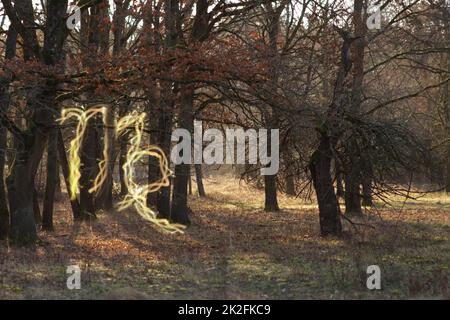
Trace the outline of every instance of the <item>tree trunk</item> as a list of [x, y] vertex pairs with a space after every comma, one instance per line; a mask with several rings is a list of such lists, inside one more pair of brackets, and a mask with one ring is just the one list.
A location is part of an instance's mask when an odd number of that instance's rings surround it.
[[[192, 184], [192, 177], [190, 172], [188, 182], [188, 193], [191, 197], [193, 195]], [[191, 171], [191, 168], [190, 169]]]
[[42, 229], [49, 231], [53, 231], [54, 227], [53, 224], [53, 220], [54, 204], [57, 181], [59, 179], [57, 163], [57, 154], [58, 132], [58, 128], [53, 128], [50, 132], [48, 141], [47, 146], [47, 164], [46, 187], [43, 208]]
[[[7, 135], [6, 128], [2, 127], [0, 129], [0, 240], [6, 239], [8, 235], [9, 225], [9, 213], [7, 203], [6, 192], [4, 180], [5, 153], [7, 142]], [[4, 112], [2, 109], [0, 112]]]
[[312, 156], [309, 166], [316, 194], [319, 207], [320, 227], [322, 235], [339, 235], [342, 230], [340, 219], [340, 207], [334, 189], [331, 172], [331, 163], [333, 155], [333, 150], [337, 144], [339, 138], [342, 134], [342, 124], [344, 107], [346, 100], [346, 92], [345, 87], [346, 79], [351, 68], [351, 61], [348, 60], [349, 52], [349, 48], [353, 40], [342, 30], [337, 29], [343, 40], [341, 52], [341, 60], [334, 88], [332, 101], [328, 108], [325, 121], [317, 128], [320, 133], [319, 140], [319, 146]]
[[57, 162], [57, 167], [56, 172], [57, 170], [56, 177], [57, 177], [56, 182], [55, 197], [55, 201], [57, 201], [61, 200], [62, 191], [61, 188], [60, 173], [59, 166], [59, 159]]
[[42, 217], [40, 208], [39, 199], [40, 196], [35, 184], [33, 191], [33, 207], [35, 220], [36, 224], [38, 227], [42, 225]]
[[[163, 137], [159, 127], [159, 120], [157, 116], [155, 116], [156, 111], [161, 112], [161, 101], [159, 98], [159, 89], [154, 82], [153, 85], [155, 86], [149, 90], [148, 95], [149, 97], [147, 103], [147, 112], [149, 121], [150, 131], [149, 141], [150, 145], [162, 146], [160, 141]], [[160, 180], [162, 176], [161, 175], [159, 162], [157, 158], [153, 156], [149, 156], [148, 159], [148, 175], [147, 173], [148, 184], [154, 183]], [[147, 193], [147, 206], [153, 208], [157, 208], [158, 204], [158, 192]], [[168, 155], [168, 150], [165, 150], [165, 154]], [[159, 118], [163, 115], [159, 114]]]
[[[0, 126], [0, 240], [5, 240], [8, 236], [10, 221], [10, 217], [7, 202], [6, 189], [4, 177], [4, 170], [6, 157], [7, 143], [7, 130], [4, 126]], [[12, 25], [10, 25], [7, 34], [5, 52], [5, 60], [12, 59], [16, 54], [16, 46], [18, 33]], [[0, 79], [1, 84], [0, 89], [0, 112], [6, 114], [9, 108], [9, 95], [8, 91], [10, 82], [10, 77], [7, 72], [6, 75], [3, 79]]]
[[286, 149], [282, 152], [285, 165], [285, 172], [284, 176], [285, 182], [285, 193], [290, 196], [296, 196], [295, 183], [295, 176], [296, 176], [293, 164], [293, 158], [291, 153], [288, 147], [286, 145]]
[[360, 170], [359, 169], [349, 168], [348, 171], [351, 171], [344, 175], [345, 185], [345, 205], [346, 209], [345, 213], [348, 215], [353, 215], [358, 216], [362, 215], [361, 201], [360, 190], [360, 183], [359, 185], [360, 178], [359, 174]]
[[295, 187], [295, 182], [294, 177], [292, 174], [288, 174], [290, 175], [286, 176], [286, 194], [290, 196], [296, 196]]
[[336, 174], [336, 194], [338, 198], [343, 198], [345, 194], [344, 191], [342, 173], [341, 171], [337, 171]]
[[[264, 175], [264, 179], [265, 201], [265, 205], [264, 210], [267, 212], [271, 212], [280, 211], [277, 198], [277, 174], [272, 175]], [[275, 127], [274, 124], [278, 123], [278, 118], [275, 114], [268, 117], [270, 119], [265, 123], [269, 123], [269, 128], [272, 129]], [[270, 131], [268, 131], [267, 150], [272, 150], [272, 144]], [[276, 146], [277, 148], [280, 146]]]
[[374, 178], [372, 164], [363, 153], [362, 158], [363, 167], [361, 179], [362, 189], [362, 206], [367, 207], [371, 207], [373, 204], [373, 195], [372, 197], [373, 191], [372, 186]]
[[264, 176], [265, 188], [265, 206], [264, 210], [268, 212], [280, 211], [279, 210], [279, 208], [277, 198], [277, 196], [276, 175], [266, 175]]
[[[116, 8], [113, 17], [112, 22], [113, 26], [112, 30], [113, 34], [113, 57], [118, 56], [121, 52], [126, 43], [124, 39], [125, 24], [127, 15], [127, 11], [129, 2], [125, 3], [122, 1], [115, 1]], [[125, 196], [128, 192], [127, 187], [125, 181], [123, 166], [125, 164], [127, 152], [127, 136], [128, 135], [124, 134], [119, 137], [119, 168], [120, 190], [120, 195]], [[120, 117], [125, 116], [128, 110], [129, 101], [122, 101], [119, 106], [119, 113]]]
[[119, 162], [119, 169], [120, 189], [120, 196], [124, 196], [128, 194], [128, 189], [127, 189], [125, 173], [123, 167], [126, 162], [128, 149], [127, 144], [126, 135], [124, 135], [120, 137], [120, 141]]
[[[190, 222], [188, 215], [187, 194], [188, 179], [190, 178], [190, 164], [183, 163], [175, 165], [175, 173], [172, 202], [171, 213], [170, 217], [173, 222], [188, 225]], [[189, 132], [193, 132], [193, 88], [187, 87], [181, 92], [180, 105], [179, 127], [185, 129]], [[184, 150], [180, 154], [181, 157], [183, 155], [181, 154]]]
[[[159, 117], [159, 126], [160, 132], [158, 141], [160, 147], [164, 153], [169, 159], [170, 155], [171, 134], [172, 122], [172, 113], [168, 110], [163, 109]], [[166, 187], [162, 187], [157, 193], [156, 205], [158, 213], [158, 217], [167, 219], [170, 218], [170, 191], [171, 187], [170, 186]], [[172, 105], [169, 107], [172, 108]]]
[[[450, 83], [447, 81], [441, 88], [441, 96], [443, 111], [445, 118], [446, 123], [444, 124], [447, 138], [445, 154], [445, 164], [446, 174], [445, 189], [447, 194], [450, 194], [450, 128]], [[449, 20], [450, 12], [447, 7], [442, 10], [444, 25], [444, 34], [443, 45], [448, 45], [450, 42], [450, 22]], [[441, 58], [442, 70], [450, 70], [450, 52], [446, 51], [448, 52], [443, 52]], [[449, 76], [444, 73], [441, 77], [443, 81], [444, 79]]]
[[[33, 244], [37, 238], [35, 212], [34, 203], [35, 195], [34, 178], [45, 148], [46, 138], [46, 132], [42, 129], [38, 130], [35, 126], [30, 134], [24, 135], [23, 140], [31, 142], [29, 144], [25, 143], [17, 152], [16, 161], [7, 180], [8, 194], [11, 216], [10, 239], [13, 244], [20, 245], [26, 245]], [[44, 117], [42, 114], [34, 118], [38, 119]], [[40, 113], [41, 109], [36, 112]]]
[[200, 197], [206, 197], [206, 194], [203, 182], [202, 164], [195, 164], [194, 167], [195, 171], [196, 181], [198, 192]]
[[362, 187], [363, 193], [362, 206], [366, 207], [370, 207], [373, 205], [372, 190], [372, 180], [370, 176], [363, 176], [362, 179]]
[[7, 181], [9, 199], [11, 211], [11, 216], [10, 239], [13, 244], [20, 245], [27, 245], [32, 244], [37, 240], [36, 224], [34, 215], [33, 200], [33, 183], [29, 173], [29, 168], [26, 161], [22, 163], [16, 163], [13, 168], [13, 171]]
[[[278, 47], [277, 43], [280, 29], [280, 17], [284, 7], [284, 3], [278, 7], [274, 9], [270, 3], [268, 14], [269, 54], [268, 58], [269, 72], [269, 81], [271, 89], [275, 92], [278, 90], [278, 84], [281, 61], [281, 57], [278, 51]], [[277, 186], [276, 182], [277, 178], [277, 174], [273, 175], [264, 175], [265, 189], [265, 206], [264, 210], [270, 212], [275, 211], [279, 211], [279, 208], [277, 198]], [[267, 106], [268, 108], [265, 118], [266, 124], [269, 129], [278, 129], [279, 125], [279, 121], [278, 110], [272, 108], [271, 106]], [[272, 150], [272, 144], [270, 130], [267, 142], [267, 150]]]
[[[146, 109], [148, 115], [150, 130], [150, 134], [149, 141], [150, 145], [154, 145], [161, 146], [159, 140], [162, 136], [160, 132], [159, 123], [159, 118], [162, 112], [161, 107], [161, 89], [160, 82], [154, 81], [149, 81], [146, 88], [147, 94]], [[153, 3], [147, 3], [143, 10], [143, 29], [145, 30], [145, 34], [143, 38], [143, 46], [156, 53], [160, 52], [162, 43], [161, 44], [160, 24], [159, 9], [153, 11]], [[161, 179], [160, 167], [158, 159], [152, 156], [148, 156], [148, 184], [152, 184]], [[153, 208], [157, 208], [158, 204], [158, 192], [147, 193], [147, 206]], [[166, 93], [169, 95], [170, 91], [167, 87]]]
[[[81, 162], [80, 169], [81, 176], [79, 181], [80, 187], [80, 198], [81, 216], [82, 220], [87, 220], [95, 218], [95, 213], [98, 205], [102, 206], [101, 199], [96, 199], [95, 195], [89, 192], [98, 173], [98, 161], [102, 158], [100, 133], [103, 123], [98, 116], [94, 116], [88, 123], [83, 138], [80, 150], [80, 158]], [[80, 31], [82, 44], [84, 49], [83, 56], [83, 65], [87, 68], [94, 67], [100, 57], [108, 54], [109, 29], [109, 17], [108, 13], [109, 3], [106, 1], [100, 1], [94, 3], [90, 10], [82, 11], [82, 17]], [[98, 100], [98, 93], [96, 94], [94, 87], [85, 94], [87, 101], [96, 100], [91, 98], [96, 95]], [[92, 103], [86, 103], [88, 108], [92, 107]], [[99, 200], [97, 204], [96, 200]]]
[[[445, 189], [447, 194], [450, 194], [450, 142], [447, 143], [446, 160], [446, 184]], [[449, 124], [448, 135], [450, 135], [450, 126]]]
[[[450, 142], [447, 142], [446, 159], [446, 184], [445, 189], [447, 194], [450, 194]], [[447, 129], [448, 135], [449, 137], [450, 135], [450, 121]], [[450, 107], [449, 108], [450, 110]]]
[[89, 191], [98, 173], [98, 145], [99, 139], [97, 129], [95, 125], [97, 121], [97, 117], [94, 117], [88, 122], [81, 146], [80, 151], [80, 161], [81, 159], [80, 172], [81, 176], [79, 181], [80, 189], [80, 196], [81, 218], [83, 220], [88, 220], [95, 217], [96, 208], [95, 203], [94, 194]]
[[[152, 156], [149, 156], [148, 163], [148, 184], [154, 183], [160, 179], [161, 177], [159, 163], [158, 159]], [[150, 145], [159, 145], [159, 141], [158, 136], [160, 139], [161, 135], [157, 134], [158, 130], [157, 128], [158, 122], [154, 116], [150, 116], [149, 119], [151, 128], [150, 139]], [[147, 193], [147, 206], [155, 208], [157, 207], [157, 199], [158, 192], [152, 193]]]
[[[172, 89], [170, 83], [162, 83], [161, 88], [160, 103], [161, 101], [160, 108], [157, 120], [157, 124], [154, 132], [155, 144], [159, 146], [169, 160], [170, 158], [171, 140], [173, 116], [175, 89]], [[158, 212], [158, 218], [170, 219], [171, 203], [171, 185], [160, 188], [156, 194], [156, 208]], [[152, 170], [152, 175], [148, 178], [158, 180], [160, 177], [159, 166], [153, 158], [152, 167], [157, 170]]]
[[[353, 43], [352, 53], [353, 71], [353, 77], [350, 108], [349, 113], [356, 116], [361, 112], [361, 105], [363, 88], [364, 70], [364, 61], [365, 41], [366, 27], [362, 17], [364, 5], [364, 0], [354, 0], [353, 21], [356, 38]], [[360, 151], [357, 147], [357, 139], [349, 139], [348, 154], [350, 164], [345, 169], [345, 194], [346, 214], [357, 215], [362, 215], [360, 191], [362, 164]], [[352, 134], [356, 134], [353, 130]]]
[[338, 198], [344, 198], [343, 176], [343, 170], [342, 165], [339, 159], [335, 158], [334, 159], [334, 171], [336, 183], [336, 195]]
[[[160, 147], [168, 158], [170, 157], [171, 135], [173, 117], [174, 97], [173, 83], [169, 82], [161, 82], [161, 108], [158, 121], [159, 135], [158, 139]], [[164, 21], [164, 26], [166, 30], [166, 36], [164, 40], [164, 50], [169, 52], [174, 50], [178, 41], [179, 37], [177, 25], [179, 10], [179, 0], [164, 0], [164, 10], [165, 14]], [[170, 198], [170, 186], [166, 187], [162, 187], [157, 194], [157, 203], [158, 217], [169, 219], [171, 215]], [[170, 69], [173, 67], [169, 64], [166, 68]]]
[[[128, 134], [124, 132], [119, 138], [119, 168], [120, 190], [120, 196], [124, 196], [128, 194], [128, 189], [127, 189], [125, 173], [123, 167], [126, 162], [128, 149], [127, 140], [128, 142]], [[119, 114], [120, 117], [124, 117], [128, 111], [129, 101], [125, 103], [120, 105]]]
[[175, 177], [174, 182], [172, 203], [170, 219], [172, 222], [187, 225], [191, 224], [188, 216], [187, 195], [187, 186], [189, 175], [189, 165], [181, 164], [175, 166]]
[[331, 169], [332, 151], [329, 138], [325, 135], [321, 133], [319, 146], [313, 155], [309, 167], [313, 181], [313, 185], [315, 189], [319, 208], [320, 228], [322, 236], [331, 235], [337, 235], [341, 233], [342, 229], [340, 218], [340, 208], [334, 190], [331, 173]]

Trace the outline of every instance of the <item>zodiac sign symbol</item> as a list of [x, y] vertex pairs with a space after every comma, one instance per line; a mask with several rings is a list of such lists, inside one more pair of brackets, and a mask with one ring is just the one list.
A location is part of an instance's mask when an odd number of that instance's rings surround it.
[[[147, 194], [158, 191], [160, 188], [169, 186], [169, 179], [171, 172], [169, 168], [168, 161], [163, 151], [158, 146], [151, 146], [141, 147], [145, 123], [145, 113], [132, 112], [118, 120], [115, 125], [115, 129], [116, 137], [121, 136], [127, 129], [131, 128], [135, 129], [131, 132], [130, 144], [125, 163], [123, 166], [125, 181], [128, 190], [128, 194], [124, 198], [118, 205], [118, 211], [122, 211], [133, 206], [137, 212], [141, 217], [157, 226], [160, 230], [171, 233], [182, 232], [185, 226], [178, 224], [172, 224], [166, 219], [159, 219], [154, 211], [146, 205]], [[78, 122], [75, 132], [75, 137], [70, 141], [69, 156], [69, 169], [70, 195], [72, 199], [76, 199], [79, 188], [79, 181], [81, 176], [80, 169], [81, 162], [79, 153], [83, 137], [89, 120], [96, 115], [101, 114], [105, 126], [105, 118], [107, 108], [103, 107], [90, 108], [86, 110], [78, 108], [67, 108], [63, 109], [60, 121], [62, 124], [71, 118], [75, 118]], [[134, 166], [144, 157], [149, 157], [149, 156], [157, 158], [159, 162], [159, 168], [161, 175], [160, 180], [149, 184], [139, 185], [134, 178]], [[99, 172], [94, 181], [92, 186], [89, 190], [90, 193], [97, 192], [106, 180], [109, 155], [107, 136], [105, 135], [103, 154], [103, 158], [99, 163]]]

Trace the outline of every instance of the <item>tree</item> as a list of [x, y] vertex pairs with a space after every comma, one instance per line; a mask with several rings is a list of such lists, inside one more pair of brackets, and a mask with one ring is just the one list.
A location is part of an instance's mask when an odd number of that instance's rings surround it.
[[[49, 130], [53, 125], [53, 115], [57, 107], [54, 102], [57, 83], [55, 79], [47, 78], [32, 101], [28, 101], [30, 107], [33, 112], [32, 119], [26, 131], [22, 131], [16, 127], [13, 131], [20, 144], [15, 163], [7, 180], [11, 216], [10, 239], [17, 244], [33, 244], [37, 237], [33, 206], [34, 178], [44, 150]], [[13, 26], [18, 32], [23, 40], [24, 57], [29, 59], [32, 57], [47, 66], [55, 66], [61, 61], [63, 44], [67, 35], [67, 31], [64, 18], [67, 10], [67, 1], [47, 1], [47, 18], [44, 33], [44, 43], [42, 49], [39, 45], [34, 28], [30, 23], [34, 21], [31, 1], [20, 2], [13, 8], [10, 1], [2, 0], [6, 12]]]
[[45, 230], [51, 231], [54, 229], [53, 222], [53, 217], [55, 194], [57, 183], [57, 179], [59, 179], [58, 162], [57, 154], [58, 134], [59, 129], [55, 127], [50, 130], [48, 138], [47, 149], [47, 166], [46, 185], [42, 221], [42, 228]]
[[[354, 0], [353, 15], [354, 37], [356, 38], [353, 42], [351, 57], [353, 65], [353, 77], [351, 93], [351, 99], [348, 112], [351, 116], [359, 117], [363, 92], [364, 66], [364, 58], [366, 26], [363, 20], [364, 0]], [[363, 179], [365, 180], [366, 192], [368, 192], [367, 188], [370, 184], [370, 176], [365, 176], [362, 170], [363, 160], [361, 150], [358, 150], [354, 132], [351, 136], [345, 139], [346, 143], [345, 145], [348, 161], [344, 162], [345, 197], [346, 214], [353, 215], [362, 215], [360, 185]]]
[[[98, 159], [102, 158], [101, 147], [102, 127], [102, 119], [98, 116], [91, 119], [88, 123], [86, 131], [83, 137], [80, 151], [81, 167], [80, 190], [80, 202], [82, 217], [83, 220], [88, 220], [96, 218], [96, 212], [98, 208], [112, 207], [111, 198], [112, 185], [111, 174], [111, 163], [107, 164], [107, 180], [100, 192], [95, 194], [89, 191], [93, 185], [93, 182], [98, 173]], [[86, 68], [93, 68], [99, 59], [103, 59], [107, 54], [109, 43], [109, 23], [108, 8], [109, 6], [107, 1], [100, 1], [91, 8], [89, 13], [86, 9], [82, 12], [83, 16], [81, 23], [81, 27], [82, 43], [85, 45], [84, 50], [85, 58], [83, 62]], [[96, 107], [95, 99], [93, 96], [94, 87], [85, 94], [85, 103], [87, 108]], [[106, 118], [110, 127], [112, 127], [112, 110], [107, 109]], [[112, 129], [108, 128], [106, 130], [108, 143], [112, 143], [113, 139]], [[111, 149], [111, 145], [109, 145], [108, 153]]]
[[346, 92], [345, 88], [349, 72], [351, 68], [351, 62], [348, 58], [351, 43], [354, 39], [350, 38], [344, 30], [337, 29], [342, 38], [341, 57], [337, 78], [336, 79], [332, 101], [327, 110], [326, 116], [322, 124], [317, 129], [319, 133], [319, 145], [316, 151], [312, 155], [309, 166], [316, 194], [319, 207], [320, 227], [322, 235], [337, 235], [341, 233], [342, 229], [340, 218], [340, 209], [333, 185], [331, 174], [331, 163], [333, 156], [333, 152], [339, 137], [342, 133], [342, 122], [346, 100]]
[[196, 164], [194, 165], [196, 181], [197, 185], [197, 189], [200, 197], [206, 197], [206, 194], [205, 189], [203, 184], [203, 180], [202, 165], [200, 164]]
[[[5, 160], [7, 144], [7, 132], [6, 127], [2, 126], [0, 129], [0, 240], [7, 239], [8, 234], [10, 219], [6, 194], [5, 191], [4, 176]], [[8, 29], [5, 50], [5, 61], [12, 59], [16, 55], [17, 31], [12, 24]], [[9, 107], [9, 102], [8, 91], [10, 79], [10, 75], [6, 71], [6, 76], [0, 79], [0, 111], [2, 114], [6, 114]]]

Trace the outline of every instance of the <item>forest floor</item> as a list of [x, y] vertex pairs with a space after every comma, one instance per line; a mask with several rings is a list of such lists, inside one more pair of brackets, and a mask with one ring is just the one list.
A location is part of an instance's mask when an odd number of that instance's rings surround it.
[[[267, 213], [262, 210], [263, 198], [262, 192], [230, 178], [217, 177], [206, 180], [207, 198], [190, 197], [192, 224], [184, 234], [170, 235], [159, 232], [133, 212], [100, 214], [97, 220], [89, 224], [73, 225], [67, 202], [61, 200], [55, 213], [55, 229], [54, 233], [40, 232], [40, 241], [35, 249], [6, 248], [0, 244], [0, 299], [267, 299], [361, 299], [450, 298], [450, 198], [442, 195], [428, 196], [415, 201], [399, 202], [392, 208], [371, 209], [364, 218], [355, 219], [361, 226], [354, 227], [344, 220], [345, 234], [339, 238], [323, 238], [319, 236], [318, 211], [315, 205], [298, 199], [280, 196], [281, 212]], [[68, 290], [66, 286], [66, 270], [69, 265], [79, 265], [81, 270], [81, 290]], [[366, 285], [368, 265], [380, 265], [382, 290], [368, 290]]]

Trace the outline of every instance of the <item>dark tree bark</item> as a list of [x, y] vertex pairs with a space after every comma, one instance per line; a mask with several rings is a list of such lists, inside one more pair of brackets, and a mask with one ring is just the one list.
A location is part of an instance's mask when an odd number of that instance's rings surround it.
[[[446, 174], [445, 189], [447, 194], [450, 194], [450, 143], [448, 143], [446, 153]], [[447, 129], [449, 136], [450, 134], [450, 123]], [[450, 107], [449, 108], [450, 110]]]
[[343, 175], [341, 170], [337, 168], [336, 167], [335, 176], [336, 174], [335, 180], [336, 178], [336, 194], [338, 198], [343, 198], [345, 194], [344, 191], [343, 183], [343, 179], [342, 177]]
[[7, 202], [5, 186], [4, 179], [5, 152], [6, 148], [7, 137], [5, 128], [0, 128], [0, 240], [3, 240], [7, 238], [9, 229], [9, 212]]
[[80, 168], [80, 172], [81, 176], [79, 181], [80, 189], [80, 196], [81, 218], [83, 220], [95, 219], [95, 213], [96, 211], [94, 194], [89, 191], [98, 173], [99, 143], [99, 135], [95, 123], [98, 122], [97, 117], [91, 119], [88, 123], [86, 130], [84, 134], [80, 152], [80, 159], [81, 163]]
[[[159, 180], [160, 180], [161, 176], [159, 162], [157, 158], [149, 156], [148, 163], [148, 184], [152, 184]], [[149, 113], [149, 118], [151, 130], [150, 137], [150, 145], [159, 145], [161, 136], [161, 133], [158, 132], [158, 119]], [[147, 193], [147, 206], [154, 208], [158, 207], [157, 206], [158, 196], [158, 192], [152, 193]]]
[[[277, 198], [277, 173], [272, 175], [264, 175], [264, 183], [265, 199], [265, 203], [264, 210], [267, 212], [271, 212], [280, 211]], [[275, 129], [276, 123], [278, 123], [278, 118], [275, 113], [266, 117], [266, 123], [270, 129]], [[267, 150], [272, 150], [272, 144], [270, 130], [267, 139]]]
[[362, 215], [361, 201], [360, 188], [360, 182], [361, 180], [359, 175], [360, 171], [359, 166], [358, 168], [347, 168], [351, 172], [344, 174], [345, 188], [345, 197], [344, 195], [346, 209], [345, 213], [348, 215]]
[[50, 132], [48, 141], [47, 146], [47, 166], [46, 185], [44, 201], [43, 207], [42, 228], [48, 231], [53, 231], [54, 227], [53, 224], [53, 220], [54, 204], [57, 181], [59, 179], [58, 166], [57, 152], [58, 136], [58, 128], [53, 128]]
[[189, 167], [183, 164], [180, 165], [176, 165], [175, 170], [175, 177], [174, 182], [172, 203], [170, 219], [173, 222], [187, 225], [191, 224], [188, 216], [187, 195], [187, 184], [189, 176]]
[[203, 182], [203, 176], [202, 165], [200, 164], [195, 164], [194, 167], [195, 171], [196, 181], [198, 192], [200, 197], [206, 197], [206, 194]]
[[286, 179], [286, 194], [292, 196], [296, 196], [295, 187], [295, 182], [294, 177], [292, 174], [288, 174], [285, 179]]
[[[444, 129], [448, 137], [450, 137], [450, 83], [447, 81], [441, 88], [441, 101], [443, 112], [445, 119], [445, 127]], [[445, 190], [447, 194], [450, 194], [450, 139], [447, 139], [446, 145], [445, 156], [445, 168], [446, 172], [445, 183]], [[442, 21], [444, 22], [444, 26], [443, 43], [446, 44], [450, 43], [450, 12], [447, 8], [443, 8], [442, 13]], [[450, 52], [442, 52], [441, 60], [442, 70], [450, 70]], [[447, 76], [444, 72], [441, 77], [443, 81]]]
[[[264, 175], [265, 203], [264, 210], [267, 212], [271, 212], [280, 211], [277, 198], [277, 174], [273, 175]], [[269, 134], [267, 141], [267, 150], [272, 150], [272, 146], [271, 135]], [[273, 123], [270, 120], [269, 123]], [[271, 125], [270, 128], [274, 128]]]
[[35, 184], [33, 191], [33, 206], [34, 216], [36, 224], [38, 227], [42, 225], [42, 217], [40, 208], [39, 199], [40, 196]]
[[[170, 155], [170, 145], [172, 122], [172, 114], [169, 108], [172, 109], [173, 105], [169, 104], [170, 106], [168, 109], [164, 108], [161, 113], [159, 117], [159, 128], [160, 132], [158, 142], [159, 140], [159, 145], [167, 157], [171, 156]], [[158, 213], [158, 217], [163, 218], [170, 219], [170, 191], [171, 189], [169, 185], [168, 187], [162, 187], [157, 193], [156, 205]]]
[[362, 205], [366, 207], [370, 207], [373, 206], [372, 187], [372, 180], [370, 176], [363, 176], [362, 181], [362, 188], [363, 192]]
[[[190, 177], [190, 164], [183, 163], [175, 165], [175, 177], [174, 182], [172, 204], [170, 217], [173, 222], [187, 225], [191, 223], [188, 216], [187, 195], [187, 191], [188, 181]], [[185, 87], [181, 93], [180, 106], [181, 111], [179, 118], [179, 127], [191, 132], [193, 131], [193, 89], [189, 87]], [[179, 153], [182, 157], [182, 152]]]
[[332, 150], [329, 137], [325, 134], [321, 134], [319, 147], [313, 154], [309, 167], [317, 197], [319, 209], [320, 228], [322, 236], [340, 234], [342, 230], [340, 219], [340, 208], [335, 194], [330, 169], [331, 171]]
[[368, 157], [363, 154], [362, 157], [362, 175], [361, 179], [362, 189], [362, 206], [367, 207], [371, 207], [373, 204], [373, 183], [374, 177], [372, 164], [368, 158]]
[[188, 193], [189, 195], [193, 195], [192, 182], [192, 180], [191, 167], [190, 170], [188, 182]]
[[[36, 223], [34, 215], [33, 200], [34, 187], [30, 172], [33, 160], [28, 158], [25, 154], [28, 153], [28, 150], [18, 153], [16, 160], [20, 161], [15, 164], [10, 175], [7, 180], [8, 194], [11, 212], [11, 216], [10, 239], [13, 244], [20, 245], [27, 245], [32, 244], [37, 240]], [[37, 155], [32, 158], [35, 158], [39, 155]]]
[[127, 144], [126, 137], [122, 136], [120, 138], [119, 163], [119, 169], [120, 189], [120, 195], [122, 196], [126, 196], [124, 195], [128, 194], [128, 190], [125, 179], [125, 173], [123, 167], [126, 161], [127, 153]]
[[[450, 141], [447, 146], [446, 155], [446, 177], [445, 186], [445, 190], [447, 194], [450, 194]], [[447, 129], [449, 136], [450, 134], [450, 121]]]
[[265, 177], [264, 175], [265, 189], [265, 205], [264, 210], [268, 212], [272, 212], [280, 210], [278, 205], [277, 196], [276, 175], [266, 175]]
[[48, 105], [49, 101], [44, 98], [51, 97], [50, 93], [39, 97], [39, 102], [35, 107], [35, 112], [33, 116], [33, 123], [45, 124], [43, 127], [37, 126], [32, 127], [17, 137], [16, 149], [16, 158], [10, 174], [6, 181], [11, 215], [10, 238], [11, 242], [16, 245], [29, 245], [34, 243], [37, 239], [36, 226], [37, 221], [36, 216], [39, 212], [37, 200], [37, 194], [34, 183], [36, 173], [44, 151], [48, 132], [44, 129], [49, 127], [49, 123], [44, 122], [49, 119], [49, 111], [38, 107], [40, 105]]
[[[149, 155], [148, 164], [148, 184], [154, 183], [154, 182], [158, 181], [161, 177], [159, 163], [158, 159]], [[149, 118], [151, 130], [150, 137], [150, 145], [159, 145], [160, 142], [159, 139], [161, 135], [158, 131], [158, 119], [154, 115], [154, 113], [149, 112]], [[147, 207], [157, 208], [157, 204], [158, 192], [152, 193], [147, 193]]]
[[291, 150], [289, 148], [287, 143], [283, 143], [285, 144], [284, 151], [283, 149], [282, 154], [284, 161], [285, 171], [284, 169], [285, 189], [285, 193], [290, 196], [296, 196], [295, 180], [296, 174]]
[[62, 193], [60, 177], [59, 163], [59, 159], [57, 162], [57, 167], [56, 172], [57, 170], [56, 177], [57, 177], [56, 182], [55, 197], [55, 201], [57, 201], [61, 200]]
[[287, 178], [286, 176], [286, 194], [292, 196], [296, 196], [295, 187], [295, 185], [294, 180], [292, 176], [288, 176]]

